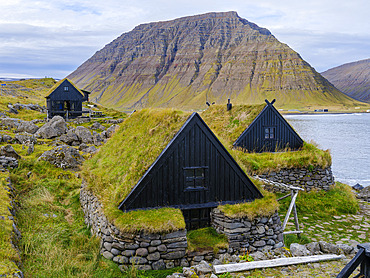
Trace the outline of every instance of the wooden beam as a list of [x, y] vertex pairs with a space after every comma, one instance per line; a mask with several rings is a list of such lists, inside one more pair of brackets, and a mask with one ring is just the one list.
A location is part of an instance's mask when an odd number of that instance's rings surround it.
[[298, 231], [289, 231], [283, 232], [284, 235], [291, 234], [300, 234], [304, 232], [300, 230]]
[[[296, 203], [294, 203], [293, 207], [293, 211], [294, 219], [295, 223], [296, 231], [300, 231], [300, 229], [299, 225], [297, 212], [296, 207]], [[298, 238], [302, 237], [300, 235], [300, 233], [297, 234]], [[293, 192], [292, 193], [293, 195]]]
[[253, 269], [262, 268], [274, 267], [285, 266], [289, 265], [307, 263], [311, 263], [330, 260], [338, 260], [346, 257], [343, 255], [316, 255], [312, 256], [307, 256], [284, 258], [280, 258], [276, 259], [259, 261], [240, 263], [220, 265], [213, 265], [214, 273], [216, 274], [236, 272], [245, 271]]
[[296, 197], [297, 199], [298, 192], [296, 191], [292, 197], [291, 202], [286, 215], [284, 220], [282, 228], [283, 228], [284, 231], [286, 226], [286, 225], [292, 210], [295, 203]]
[[277, 201], [279, 201], [286, 198], [291, 196], [290, 192], [289, 194], [286, 195], [282, 197], [277, 199]]

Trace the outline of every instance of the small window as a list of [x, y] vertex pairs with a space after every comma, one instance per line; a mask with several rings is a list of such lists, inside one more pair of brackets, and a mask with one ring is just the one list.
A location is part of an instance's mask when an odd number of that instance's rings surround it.
[[188, 168], [184, 168], [185, 186], [185, 190], [197, 190], [204, 189], [207, 187], [206, 180], [206, 174], [208, 167], [186, 167]]
[[265, 139], [274, 139], [275, 137], [275, 127], [265, 127]]
[[69, 91], [69, 87], [67, 86], [65, 86], [64, 89], [65, 92]]

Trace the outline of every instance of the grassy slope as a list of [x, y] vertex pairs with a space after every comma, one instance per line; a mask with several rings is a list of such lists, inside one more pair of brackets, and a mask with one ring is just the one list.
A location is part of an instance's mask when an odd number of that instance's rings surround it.
[[16, 81], [11, 81], [1, 82], [2, 84], [6, 84], [6, 86], [2, 86], [2, 96], [0, 99], [0, 110], [7, 110], [6, 106], [9, 102], [13, 104], [17, 102], [22, 103], [32, 103], [42, 105], [46, 105], [45, 98], [49, 92], [56, 82], [53, 78], [43, 78], [41, 79], [28, 79]]

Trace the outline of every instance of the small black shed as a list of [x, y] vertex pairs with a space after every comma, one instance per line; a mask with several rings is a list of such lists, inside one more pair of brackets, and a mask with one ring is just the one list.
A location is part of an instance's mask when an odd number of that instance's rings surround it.
[[51, 90], [50, 94], [46, 98], [47, 104], [48, 118], [52, 118], [53, 116], [58, 115], [69, 118], [77, 117], [82, 115], [82, 102], [88, 101], [89, 92], [78, 89], [71, 81], [66, 78], [57, 83]]
[[231, 204], [252, 201], [263, 196], [210, 129], [197, 113], [193, 113], [188, 119], [127, 196], [119, 205], [119, 209], [126, 211], [141, 209], [151, 209], [163, 207], [172, 207], [181, 209], [185, 219], [187, 230], [210, 225], [210, 210], [221, 204]]
[[264, 100], [267, 104], [258, 116], [254, 120], [244, 131], [234, 143], [233, 147], [240, 147], [244, 150], [250, 152], [274, 152], [288, 147], [293, 150], [298, 149], [303, 146], [303, 141], [300, 137], [290, 125], [282, 116], [273, 105], [275, 101], [275, 98], [271, 103], [267, 100]]

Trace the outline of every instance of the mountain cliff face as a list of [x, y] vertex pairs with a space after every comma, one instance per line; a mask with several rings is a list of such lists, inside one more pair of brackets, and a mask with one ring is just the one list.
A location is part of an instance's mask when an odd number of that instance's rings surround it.
[[366, 102], [370, 102], [370, 59], [365, 59], [367, 60], [363, 60], [342, 65], [328, 70], [321, 74], [330, 81], [337, 88], [347, 95], [355, 99]]
[[175, 107], [185, 109], [194, 109], [205, 108], [205, 102], [226, 103], [229, 97], [233, 103], [246, 104], [261, 103], [266, 99], [278, 98], [277, 106], [299, 108], [313, 105], [317, 106], [331, 104], [352, 103], [353, 100], [341, 93], [319, 74], [294, 51], [285, 44], [280, 43], [269, 31], [239, 17], [236, 12], [227, 12], [223, 13], [211, 13], [181, 18], [169, 21], [144, 24], [138, 26], [131, 31], [123, 34], [96, 53], [69, 76], [79, 87], [92, 92], [89, 99], [121, 110], [148, 107]]

